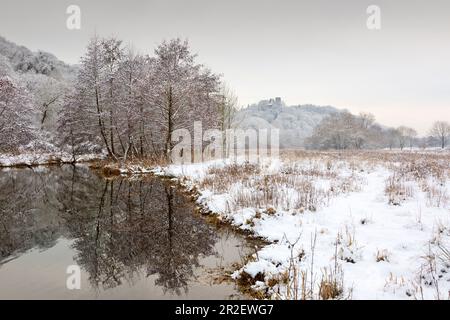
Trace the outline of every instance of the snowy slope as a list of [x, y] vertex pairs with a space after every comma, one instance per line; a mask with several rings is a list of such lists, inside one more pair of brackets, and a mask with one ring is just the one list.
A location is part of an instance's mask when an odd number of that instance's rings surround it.
[[[43, 130], [39, 134], [46, 145], [52, 149], [49, 142], [56, 133], [57, 123], [57, 115], [63, 104], [62, 98], [67, 90], [73, 86], [73, 82], [78, 71], [77, 67], [69, 65], [58, 59], [53, 55], [44, 51], [33, 52], [27, 48], [11, 42], [0, 36], [0, 78], [7, 77], [13, 80], [23, 91], [33, 106], [33, 113], [30, 115], [32, 127]], [[41, 123], [45, 109], [45, 123]]]
[[256, 104], [251, 105], [246, 108], [239, 111], [236, 118], [237, 125], [244, 129], [250, 129], [276, 128], [280, 129], [280, 147], [285, 148], [296, 148], [304, 146], [304, 140], [311, 135], [313, 130], [320, 122], [324, 118], [332, 114], [341, 111], [333, 107], [325, 106], [325, 107], [310, 105], [287, 106], [278, 98], [275, 99], [263, 100]]
[[29, 73], [46, 75], [60, 81], [69, 81], [75, 77], [76, 73], [76, 67], [67, 64], [58, 59], [53, 55], [44, 51], [33, 52], [24, 46], [20, 46], [12, 42], [11, 42], [0, 36], [0, 63], [3, 64], [8, 63], [12, 70], [18, 73]]

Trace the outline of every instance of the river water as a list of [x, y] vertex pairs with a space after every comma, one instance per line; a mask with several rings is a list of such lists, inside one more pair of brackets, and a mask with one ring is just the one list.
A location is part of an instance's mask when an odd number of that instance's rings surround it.
[[211, 225], [195, 212], [193, 204], [168, 183], [156, 177], [146, 176], [127, 178], [104, 179], [87, 166], [58, 166], [0, 170], [0, 299], [226, 299], [243, 298], [233, 282], [224, 281], [224, 275], [254, 250], [254, 245], [243, 237], [229, 230]]

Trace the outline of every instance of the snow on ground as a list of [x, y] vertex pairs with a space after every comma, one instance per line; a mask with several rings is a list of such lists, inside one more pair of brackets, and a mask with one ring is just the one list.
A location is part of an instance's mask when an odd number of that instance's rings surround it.
[[[147, 167], [137, 163], [122, 167], [120, 172], [130, 174], [152, 173], [174, 177], [188, 189], [195, 189], [199, 194], [198, 203], [214, 213], [220, 219], [265, 240], [269, 243], [253, 255], [245, 265], [233, 275], [241, 283], [247, 283], [259, 297], [280, 299], [448, 299], [450, 292], [450, 152], [397, 151], [347, 152], [300, 152], [283, 153], [281, 159], [263, 159], [257, 164], [224, 160], [164, 167]], [[18, 164], [41, 164], [50, 162], [55, 156], [42, 154], [25, 154], [20, 156], [0, 155], [0, 167]], [[68, 155], [59, 155], [58, 160], [71, 161]], [[79, 160], [88, 160], [99, 155], [88, 155]]]
[[271, 243], [261, 249], [244, 267], [233, 275], [239, 279], [244, 273], [256, 278], [252, 289], [262, 291], [271, 298], [290, 299], [348, 298], [357, 299], [448, 299], [450, 292], [450, 213], [450, 171], [448, 154], [439, 156], [417, 154], [409, 156], [385, 153], [368, 157], [361, 155], [335, 156], [337, 154], [294, 157], [275, 161], [268, 159], [256, 166], [244, 165], [235, 166], [221, 161], [164, 168], [162, 172], [182, 178], [187, 187], [195, 186], [200, 193], [199, 202], [235, 226], [267, 240]]

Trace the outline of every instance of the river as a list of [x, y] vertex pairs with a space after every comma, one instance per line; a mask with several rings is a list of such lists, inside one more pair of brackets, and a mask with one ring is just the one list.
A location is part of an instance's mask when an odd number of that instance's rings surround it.
[[243, 298], [233, 282], [225, 280], [224, 275], [254, 251], [254, 243], [226, 228], [219, 228], [210, 224], [194, 210], [194, 205], [173, 186], [159, 178], [151, 176], [104, 178], [86, 166], [64, 166], [6, 169], [0, 169], [0, 299], [236, 299]]

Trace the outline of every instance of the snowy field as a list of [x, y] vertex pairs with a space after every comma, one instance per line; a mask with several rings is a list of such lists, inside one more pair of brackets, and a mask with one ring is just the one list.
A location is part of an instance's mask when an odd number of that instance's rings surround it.
[[449, 299], [450, 290], [450, 152], [373, 151], [369, 152], [292, 152], [284, 152], [279, 159], [261, 161], [259, 165], [226, 163], [222, 161], [163, 168], [160, 173], [173, 175], [189, 189], [194, 189], [200, 194], [198, 202], [221, 219], [271, 243], [256, 253], [233, 277], [244, 287], [248, 287], [254, 297], [278, 299]]

